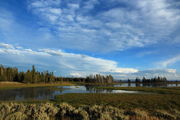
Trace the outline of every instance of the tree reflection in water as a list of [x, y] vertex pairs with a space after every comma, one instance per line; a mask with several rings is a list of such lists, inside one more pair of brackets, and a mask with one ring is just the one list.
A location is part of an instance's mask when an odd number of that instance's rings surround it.
[[[110, 90], [96, 89], [96, 87], [173, 87], [180, 86], [180, 84], [171, 84], [163, 83], [159, 84], [155, 83], [157, 84], [150, 83], [152, 84], [144, 83], [122, 83], [124, 84], [112, 85], [93, 85], [75, 86], [67, 86], [49, 87], [42, 87], [22, 88], [10, 89], [0, 90], [0, 100], [37, 100], [47, 100], [52, 99], [57, 95], [68, 93], [118, 93], [116, 92], [121, 93], [125, 92], [127, 93], [129, 91], [116, 91]], [[129, 92], [130, 94], [130, 91]]]

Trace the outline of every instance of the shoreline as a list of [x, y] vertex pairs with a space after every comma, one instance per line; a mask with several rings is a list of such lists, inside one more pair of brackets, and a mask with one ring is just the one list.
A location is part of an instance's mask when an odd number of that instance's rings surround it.
[[43, 87], [58, 86], [72, 86], [76, 85], [76, 84], [69, 82], [60, 82], [54, 83], [56, 82], [52, 83], [27, 83], [13, 82], [0, 82], [0, 90], [3, 89], [9, 89], [20, 88], [35, 87]]

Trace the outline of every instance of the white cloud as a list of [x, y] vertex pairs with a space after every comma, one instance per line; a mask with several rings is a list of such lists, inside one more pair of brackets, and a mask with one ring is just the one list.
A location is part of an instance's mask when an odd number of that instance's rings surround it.
[[60, 15], [62, 13], [61, 9], [57, 8], [50, 8], [49, 11], [54, 14]]
[[176, 69], [168, 69], [166, 70], [170, 73], [176, 73]]
[[79, 8], [79, 4], [74, 4], [70, 3], [69, 5], [68, 3], [68, 7], [72, 9], [78, 9]]
[[129, 68], [122, 68], [118, 67], [117, 62], [100, 58], [97, 58], [81, 54], [68, 53], [61, 50], [45, 49], [40, 49], [36, 51], [31, 49], [25, 49], [21, 47], [20, 49], [15, 46], [8, 44], [5, 45], [12, 46], [14, 47], [10, 47], [0, 48], [0, 55], [4, 57], [4, 61], [1, 61], [2, 64], [7, 64], [5, 58], [8, 61], [13, 59], [14, 60], [9, 62], [11, 63], [25, 65], [28, 63], [37, 65], [48, 66], [53, 69], [57, 71], [61, 71], [66, 75], [78, 75], [85, 76], [90, 74], [101, 73], [111, 72], [122, 73], [133, 73], [138, 71], [137, 69]]
[[71, 75], [69, 76], [76, 77], [83, 77], [83, 75], [79, 73], [74, 72], [69, 74]]
[[60, 5], [61, 1], [62, 0], [29, 0], [28, 4], [29, 3], [32, 4], [28, 7], [34, 7], [32, 8], [38, 7], [36, 8], [45, 7], [52, 5], [57, 6], [55, 5]]
[[111, 71], [111, 72], [116, 73], [134, 73], [138, 72], [138, 70], [133, 68], [118, 68], [116, 69]]
[[[0, 59], [1, 64], [22, 66], [33, 65], [33, 64], [37, 66], [37, 69], [40, 65], [43, 70], [45, 70], [56, 71], [57, 76], [58, 75], [78, 77], [82, 77], [86, 76], [90, 74], [111, 74], [117, 79], [126, 79], [128, 78], [133, 79], [137, 77], [141, 77], [145, 76], [145, 77], [149, 78], [157, 76], [164, 76], [168, 78], [169, 80], [176, 79], [180, 79], [180, 74], [176, 72], [176, 69], [158, 69], [140, 70], [133, 68], [125, 68], [119, 67], [117, 62], [116, 61], [99, 58], [93, 57], [87, 55], [81, 54], [69, 53], [62, 50], [48, 49], [49, 48], [43, 49], [35, 50], [24, 48], [19, 46], [15, 46], [10, 44], [0, 43], [6, 46], [12, 46], [10, 47], [0, 47], [0, 54], [2, 57], [2, 59]], [[175, 60], [174, 59], [173, 57], [173, 63]]]
[[160, 65], [162, 67], [167, 67], [174, 64], [178, 62], [180, 62], [180, 55], [177, 55], [173, 57], [163, 61], [158, 62], [157, 65]]
[[[102, 12], [96, 11], [96, 15], [90, 14], [96, 5], [102, 4], [99, 0], [80, 1], [82, 0], [74, 2], [65, 2], [61, 1], [54, 5], [50, 2], [42, 1], [37, 1], [42, 3], [44, 6], [39, 7], [39, 6], [34, 5], [34, 1], [30, 2], [31, 10], [37, 15], [42, 17], [42, 21], [49, 21], [50, 27], [55, 29], [58, 37], [57, 36], [56, 41], [65, 43], [59, 47], [67, 48], [84, 50], [89, 51], [103, 52], [120, 51], [130, 48], [137, 47], [142, 47], [147, 46], [152, 44], [156, 44], [167, 38], [177, 27], [178, 21], [180, 20], [180, 16], [177, 8], [171, 6], [174, 4], [164, 0], [153, 0], [149, 1], [145, 0], [137, 0], [136, 2], [132, 0], [128, 1], [123, 0], [121, 1], [113, 1], [113, 0], [105, 2], [110, 6], [116, 2], [122, 3], [131, 6], [133, 6], [133, 10], [129, 10], [128, 8], [115, 7], [109, 8], [111, 9], [100, 11]], [[49, 12], [42, 11], [42, 9], [50, 9]], [[53, 14], [57, 12], [59, 14]], [[92, 47], [88, 47], [89, 44]]]
[[31, 5], [34, 7], [44, 7], [44, 4], [40, 1], [34, 1], [36, 2], [32, 2]]
[[9, 44], [1, 43], [0, 42], [0, 47], [9, 48], [13, 48], [13, 46]]
[[[178, 20], [180, 20], [179, 10], [174, 8], [172, 8], [172, 3], [168, 2], [168, 0], [153, 0], [149, 1], [145, 0], [141, 0], [143, 1], [139, 2], [139, 6], [142, 8], [143, 12], [145, 12], [147, 16], [153, 17], [156, 21], [157, 22], [159, 23], [157, 24], [171, 23], [171, 25], [176, 24]], [[175, 2], [174, 0], [173, 2]]]
[[95, 5], [99, 3], [99, 1], [97, 0], [90, 0], [84, 3], [86, 4], [83, 6], [84, 10], [89, 10], [93, 9]]
[[180, 79], [180, 74], [177, 74], [175, 69], [150, 69], [148, 70], [140, 71], [134, 74], [131, 75], [135, 77], [139, 76], [137, 77], [143, 77], [144, 76], [148, 78], [157, 77], [158, 76], [167, 77], [167, 79], [172, 80]]
[[143, 77], [150, 78], [156, 77], [158, 76], [165, 77], [169, 80], [180, 80], [180, 74], [176, 72], [176, 69], [149, 69], [147, 70], [141, 70], [137, 72], [133, 73], [123, 74], [125, 73], [116, 74], [118, 73], [111, 73], [116, 79], [120, 79], [123, 80], [123, 79], [127, 80], [128, 78], [131, 79], [135, 79], [136, 77], [143, 78]]
[[51, 23], [55, 23], [58, 18], [58, 16], [50, 14], [46, 14], [46, 16]]

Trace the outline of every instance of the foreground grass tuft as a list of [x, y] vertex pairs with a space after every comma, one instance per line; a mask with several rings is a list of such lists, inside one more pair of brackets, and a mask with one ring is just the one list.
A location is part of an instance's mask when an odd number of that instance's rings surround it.
[[178, 120], [179, 118], [179, 110], [176, 110], [176, 112], [170, 112], [162, 110], [146, 111], [148, 110], [142, 109], [124, 109], [116, 107], [110, 106], [102, 106], [98, 105], [88, 106], [84, 105], [76, 107], [72, 106], [71, 105], [66, 103], [56, 104], [49, 103], [37, 104], [29, 104], [9, 103], [1, 103], [0, 106], [0, 120]]

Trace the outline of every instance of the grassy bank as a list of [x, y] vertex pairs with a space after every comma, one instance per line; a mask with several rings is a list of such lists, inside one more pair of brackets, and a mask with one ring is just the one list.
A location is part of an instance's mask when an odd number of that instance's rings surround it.
[[71, 82], [79, 85], [93, 85], [97, 86], [108, 85], [113, 85], [122, 84], [120, 83], [114, 83], [116, 82], [112, 83], [95, 83], [81, 82]]
[[[156, 88], [134, 87], [96, 87], [97, 89], [116, 90], [121, 90], [142, 91], [147, 93], [132, 94], [128, 94], [114, 93], [115, 94], [107, 93], [72, 93], [60, 95], [56, 96], [55, 99], [51, 100], [18, 101], [5, 102], [1, 101], [0, 104], [0, 120], [16, 120], [14, 119], [23, 120], [28, 120], [32, 119], [39, 120], [180, 120], [180, 87], [170, 88]], [[19, 83], [12, 83], [16, 87], [20, 87], [24, 86], [33, 87], [45, 86], [74, 85], [73, 83], [68, 83], [46, 84], [32, 84], [32, 86], [26, 85], [23, 86]], [[3, 88], [7, 90], [7, 87]]]
[[57, 103], [62, 102], [66, 102], [75, 106], [84, 105], [95, 105], [93, 104], [102, 105], [107, 105], [114, 106], [125, 109], [129, 108], [141, 108], [149, 110], [160, 109], [169, 110], [173, 109], [177, 109], [180, 110], [180, 95], [162, 94], [90, 94], [77, 94], [73, 93], [75, 94], [67, 94], [56, 96], [55, 102]]
[[77, 85], [74, 83], [68, 82], [64, 82], [50, 83], [38, 83], [30, 84], [15, 82], [0, 82], [0, 89], [8, 89], [19, 88], [34, 87], [43, 87], [58, 86], [66, 86]]
[[100, 89], [113, 90], [121, 90], [136, 91], [140, 91], [153, 93], [164, 94], [173, 94], [180, 95], [180, 87], [167, 87], [157, 88], [151, 87], [153, 88], [143, 87], [96, 87], [96, 89]]

